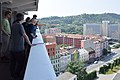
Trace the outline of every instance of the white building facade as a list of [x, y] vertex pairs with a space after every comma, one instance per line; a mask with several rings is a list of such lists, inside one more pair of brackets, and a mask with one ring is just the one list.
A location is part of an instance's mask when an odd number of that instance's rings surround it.
[[84, 24], [83, 29], [83, 35], [92, 35], [99, 34], [103, 36], [110, 37], [112, 39], [116, 40], [120, 40], [120, 24], [110, 24], [110, 22], [108, 21], [102, 21], [102, 23], [100, 24], [93, 24], [95, 23], [89, 24]]
[[50, 59], [53, 66], [56, 74], [59, 74], [60, 72], [60, 51], [58, 47], [56, 47], [56, 52], [55, 56], [51, 56]]
[[87, 51], [84, 49], [80, 49], [78, 50], [79, 52], [79, 59], [81, 62], [85, 62], [89, 60], [89, 55], [88, 51]]
[[101, 34], [101, 24], [98, 24], [95, 23], [91, 24], [84, 24], [83, 29], [83, 35], [88, 35]]
[[67, 51], [65, 52], [59, 53], [61, 54], [60, 61], [60, 71], [65, 71], [69, 62], [71, 62], [71, 53], [70, 55]]
[[52, 34], [61, 33], [61, 29], [59, 28], [48, 28], [50, 29], [45, 29], [45, 34]]

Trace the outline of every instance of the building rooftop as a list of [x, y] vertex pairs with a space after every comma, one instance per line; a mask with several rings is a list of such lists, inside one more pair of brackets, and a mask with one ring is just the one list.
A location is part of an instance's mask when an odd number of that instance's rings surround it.
[[47, 45], [56, 45], [56, 42], [48, 43], [50, 42], [44, 44]]
[[70, 53], [74, 53], [74, 51], [79, 50], [77, 48], [74, 48], [66, 50]]
[[89, 47], [90, 48], [85, 48], [85, 50], [87, 50], [89, 52], [95, 52], [95, 50], [93, 48]]
[[56, 36], [62, 36], [70, 38], [76, 38], [80, 39], [84, 36], [83, 35], [75, 34], [69, 34], [57, 33]]
[[69, 72], [66, 72], [61, 75], [57, 77], [59, 78], [56, 80], [68, 80], [75, 76], [77, 76]]
[[80, 54], [83, 54], [87, 53], [86, 49], [80, 49], [78, 50]]
[[115, 77], [114, 76], [113, 80], [120, 80], [120, 73], [117, 73]]

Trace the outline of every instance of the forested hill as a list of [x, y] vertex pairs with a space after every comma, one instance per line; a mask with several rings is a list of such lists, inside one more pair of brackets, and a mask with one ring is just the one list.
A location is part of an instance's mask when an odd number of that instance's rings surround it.
[[120, 15], [119, 14], [111, 13], [106, 13], [102, 14], [83, 14], [75, 16], [58, 17], [56, 16], [44, 18], [40, 19], [40, 22], [44, 23], [53, 24], [62, 24], [60, 25], [64, 24], [63, 25], [69, 24], [78, 25], [76, 26], [81, 26], [86, 23], [100, 23], [105, 20], [107, 20], [111, 22], [112, 23], [120, 23]]

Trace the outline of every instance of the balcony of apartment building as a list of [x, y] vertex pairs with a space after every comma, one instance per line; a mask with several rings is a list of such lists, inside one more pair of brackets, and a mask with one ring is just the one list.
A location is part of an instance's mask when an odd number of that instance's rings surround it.
[[[37, 45], [33, 47], [31, 47], [30, 54], [28, 60], [27, 65], [24, 76], [24, 80], [56, 80], [56, 76], [52, 65], [48, 55], [47, 52], [46, 48], [41, 35], [39, 29], [36, 30], [37, 38], [34, 39], [32, 43]], [[20, 12], [25, 13], [27, 11], [36, 11], [38, 7], [38, 0], [23, 0], [25, 1], [17, 0], [0, 0], [0, 26], [2, 25], [1, 23], [2, 17], [4, 13], [5, 10], [10, 9], [12, 10], [13, 14], [11, 18], [11, 24], [12, 22], [13, 20], [14, 22], [14, 17], [17, 12]], [[4, 62], [0, 61], [0, 80], [9, 80], [10, 76], [9, 66], [9, 62]], [[1, 27], [0, 28], [0, 50], [1, 48], [2, 42]]]

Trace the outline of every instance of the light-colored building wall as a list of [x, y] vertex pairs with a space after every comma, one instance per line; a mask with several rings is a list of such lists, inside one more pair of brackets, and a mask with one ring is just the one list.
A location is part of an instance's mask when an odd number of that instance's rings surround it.
[[89, 24], [84, 24], [83, 29], [83, 34], [86, 35], [92, 35], [99, 34], [103, 36], [109, 37], [113, 39], [118, 40], [120, 39], [120, 24], [110, 24], [110, 22], [108, 21], [102, 21], [102, 23], [100, 24], [93, 24], [95, 23]]
[[85, 40], [81, 40], [81, 48], [85, 48], [92, 47], [93, 48], [94, 47], [93, 42], [91, 39], [87, 39]]
[[94, 44], [95, 56], [95, 58], [100, 57], [102, 55], [101, 50], [101, 45], [100, 41], [95, 41]]
[[58, 47], [56, 45], [56, 55], [51, 57], [50, 58], [52, 64], [54, 68], [56, 74], [59, 74], [60, 72], [60, 51]]
[[100, 35], [107, 36], [108, 36], [108, 27], [109, 21], [102, 21], [102, 25], [101, 32], [102, 34]]
[[118, 24], [111, 24], [107, 27], [109, 27], [108, 32], [108, 37], [109, 37], [113, 39], [118, 40], [120, 39], [120, 25]]
[[45, 29], [45, 34], [52, 34], [61, 33], [61, 29], [57, 28], [48, 28], [50, 29]]
[[62, 52], [64, 53], [59, 53], [61, 54], [60, 61], [60, 71], [65, 71], [69, 62], [71, 61], [71, 54], [70, 54], [67, 52]]
[[87, 51], [84, 49], [80, 49], [78, 50], [79, 52], [79, 60], [82, 62], [88, 61], [89, 59], [89, 55], [88, 51]]
[[84, 24], [83, 29], [83, 35], [88, 35], [101, 34], [101, 24], [97, 24], [93, 23], [94, 24]]

